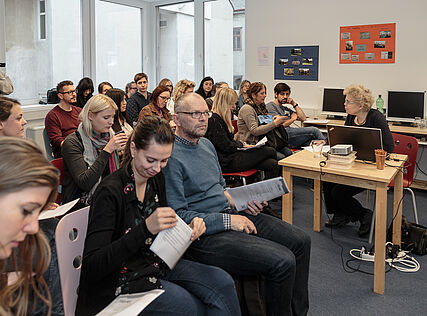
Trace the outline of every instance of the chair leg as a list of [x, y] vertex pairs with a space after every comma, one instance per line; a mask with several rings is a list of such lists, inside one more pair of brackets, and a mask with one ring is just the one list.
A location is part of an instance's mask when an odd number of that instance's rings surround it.
[[370, 244], [372, 244], [374, 229], [375, 223], [376, 209], [374, 206], [373, 211], [373, 216], [372, 216], [370, 232], [368, 242]]
[[246, 177], [241, 177], [242, 179], [243, 184], [245, 187], [246, 183]]
[[415, 195], [412, 189], [408, 187], [409, 188], [403, 188], [407, 190], [411, 193], [412, 199], [413, 207], [415, 222], [417, 224], [419, 223], [418, 220], [417, 208], [415, 199]]

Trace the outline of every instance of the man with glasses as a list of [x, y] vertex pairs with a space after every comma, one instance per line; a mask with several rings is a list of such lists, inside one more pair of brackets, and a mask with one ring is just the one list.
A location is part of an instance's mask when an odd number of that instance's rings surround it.
[[135, 82], [136, 81], [132, 81], [132, 82], [127, 83], [125, 87], [125, 94], [126, 100], [128, 103], [129, 98], [137, 91], [137, 86]]
[[79, 114], [82, 109], [74, 105], [77, 97], [75, 88], [72, 81], [67, 80], [60, 82], [57, 86], [57, 93], [60, 100], [59, 104], [54, 107], [47, 115], [45, 119], [45, 128], [51, 144], [55, 159], [61, 157], [61, 147], [63, 142], [67, 136], [75, 131], [80, 123]]
[[194, 93], [182, 95], [175, 103], [175, 113], [173, 117], [176, 124], [176, 133], [173, 151], [164, 170], [168, 203], [185, 222], [189, 223], [195, 216], [203, 218], [206, 225], [206, 233], [191, 245], [186, 254], [192, 260], [222, 268], [233, 275], [247, 276], [264, 275], [266, 282], [265, 301], [268, 315], [306, 315], [308, 311], [308, 282], [310, 251], [310, 237], [300, 229], [272, 216], [260, 213], [267, 203], [249, 202], [246, 210], [239, 213], [235, 210], [233, 201], [227, 192], [215, 149], [211, 142], [204, 137], [208, 124], [208, 118], [212, 115], [202, 97]]

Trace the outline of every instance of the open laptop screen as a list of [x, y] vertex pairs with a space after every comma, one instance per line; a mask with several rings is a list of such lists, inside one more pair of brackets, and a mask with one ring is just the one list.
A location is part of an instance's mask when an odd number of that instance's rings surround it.
[[371, 161], [375, 161], [375, 149], [383, 149], [381, 129], [377, 128], [360, 127], [340, 125], [327, 125], [328, 140], [331, 147], [340, 144], [345, 144], [352, 145], [354, 150], [357, 152], [357, 159]]

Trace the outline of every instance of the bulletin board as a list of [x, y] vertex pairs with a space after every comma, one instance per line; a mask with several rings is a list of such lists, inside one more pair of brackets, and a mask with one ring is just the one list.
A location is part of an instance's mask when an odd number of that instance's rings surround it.
[[274, 77], [275, 80], [297, 80], [318, 81], [319, 48], [319, 46], [285, 46], [281, 47], [275, 47]]
[[395, 39], [396, 23], [392, 23], [388, 24], [361, 25], [357, 26], [346, 26], [340, 27], [340, 51], [339, 60], [340, 64], [374, 63], [395, 63]]

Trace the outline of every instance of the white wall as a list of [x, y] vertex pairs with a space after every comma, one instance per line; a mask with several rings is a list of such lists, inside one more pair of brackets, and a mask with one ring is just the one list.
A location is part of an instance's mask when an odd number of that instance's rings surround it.
[[[292, 89], [292, 95], [305, 108], [312, 108], [320, 110], [322, 87], [344, 87], [353, 83], [362, 84], [371, 89], [375, 97], [380, 93], [384, 96], [387, 104], [387, 90], [427, 90], [427, 63], [424, 57], [427, 47], [427, 38], [425, 34], [427, 27], [427, 0], [404, 1], [396, 0], [359, 1], [337, 0], [307, 1], [271, 0], [267, 2], [256, 0], [246, 0], [246, 73], [249, 80], [264, 82], [268, 89], [267, 101], [273, 97], [273, 86], [280, 81], [274, 80], [274, 46], [309, 45], [319, 45], [319, 81], [287, 81]], [[375, 64], [339, 65], [339, 27], [346, 26], [383, 23], [396, 23], [396, 64]], [[257, 66], [257, 47], [268, 46], [270, 50], [270, 66]]]

